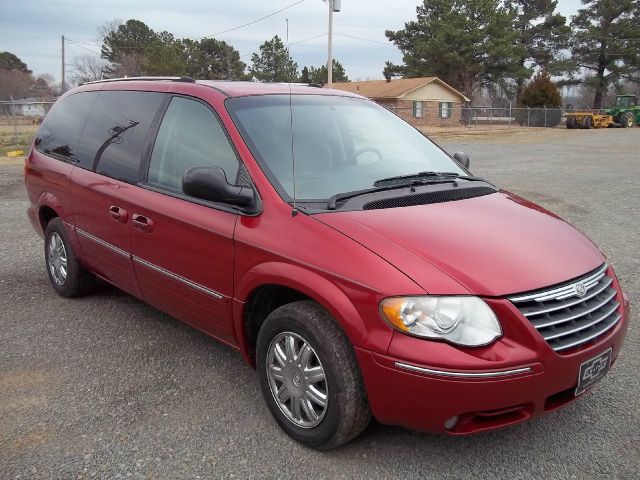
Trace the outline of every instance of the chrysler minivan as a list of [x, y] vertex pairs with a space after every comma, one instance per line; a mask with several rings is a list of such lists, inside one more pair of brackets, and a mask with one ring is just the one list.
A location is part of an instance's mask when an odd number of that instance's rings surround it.
[[82, 85], [66, 93], [45, 117], [26, 160], [25, 173], [31, 224], [44, 237], [44, 256], [51, 287], [64, 298], [88, 294], [100, 278], [236, 349], [255, 370], [267, 405], [282, 430], [305, 445], [327, 450], [356, 437], [374, 416], [381, 423], [460, 436], [511, 425], [548, 413], [584, 395], [607, 373], [620, 351], [629, 319], [629, 303], [604, 255], [585, 236], [553, 213], [471, 174], [466, 154], [451, 156], [397, 116], [360, 95], [309, 86], [213, 81], [169, 77], [108, 80]]

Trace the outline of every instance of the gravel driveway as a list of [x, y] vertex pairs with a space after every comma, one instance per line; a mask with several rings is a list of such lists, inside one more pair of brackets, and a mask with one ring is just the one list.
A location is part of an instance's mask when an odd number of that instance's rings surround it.
[[[554, 478], [640, 478], [640, 342], [637, 310], [633, 311], [627, 342], [613, 370], [586, 398], [555, 413], [514, 428], [467, 438], [452, 438], [413, 432], [373, 423], [360, 438], [335, 451], [322, 453], [303, 448], [281, 433], [261, 399], [255, 375], [236, 352], [105, 284], [92, 296], [71, 301], [57, 297], [47, 283], [40, 240], [28, 225], [21, 166], [0, 163], [0, 376], [0, 479], [143, 478], [461, 478], [487, 479]], [[541, 130], [496, 135], [441, 138], [437, 141], [450, 151], [465, 150], [470, 154], [473, 172], [547, 207], [586, 232], [608, 256], [633, 304], [640, 304], [640, 132], [639, 128], [589, 131]]]

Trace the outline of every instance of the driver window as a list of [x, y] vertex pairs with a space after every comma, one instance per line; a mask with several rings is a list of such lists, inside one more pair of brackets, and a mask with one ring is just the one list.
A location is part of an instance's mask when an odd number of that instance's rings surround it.
[[200, 102], [180, 97], [174, 97], [171, 101], [160, 126], [151, 157], [147, 183], [177, 192], [182, 192], [182, 177], [185, 171], [194, 166], [219, 166], [224, 170], [229, 183], [236, 183], [239, 166], [238, 160], [218, 119], [209, 108]]

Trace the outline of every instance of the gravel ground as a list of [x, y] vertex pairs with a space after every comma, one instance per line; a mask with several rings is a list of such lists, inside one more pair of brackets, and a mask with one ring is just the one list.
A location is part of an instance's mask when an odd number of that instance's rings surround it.
[[[626, 344], [613, 371], [585, 399], [546, 417], [505, 430], [466, 438], [452, 438], [418, 433], [374, 423], [357, 440], [333, 452], [321, 453], [303, 448], [281, 433], [261, 400], [255, 374], [234, 351], [109, 286], [102, 286], [95, 295], [75, 300], [59, 299], [48, 285], [43, 264], [42, 244], [27, 222], [21, 165], [0, 164], [0, 307], [0, 479], [27, 478], [330, 478], [627, 478], [640, 478], [640, 377], [638, 313], [634, 311]], [[497, 135], [439, 138], [439, 142], [450, 151], [466, 150], [472, 158], [472, 171], [543, 205], [581, 228], [606, 252], [633, 304], [639, 305], [640, 171], [640, 129], [592, 131], [541, 130]]]

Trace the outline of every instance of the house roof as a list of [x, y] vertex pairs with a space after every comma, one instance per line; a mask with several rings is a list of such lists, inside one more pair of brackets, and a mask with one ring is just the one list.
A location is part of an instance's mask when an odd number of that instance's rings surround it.
[[333, 83], [333, 88], [356, 93], [371, 98], [402, 98], [409, 93], [433, 82], [438, 83], [460, 97], [464, 101], [470, 101], [466, 96], [437, 77], [419, 77], [417, 78], [407, 78], [387, 80], [376, 80], [353, 82], [337, 83]]

